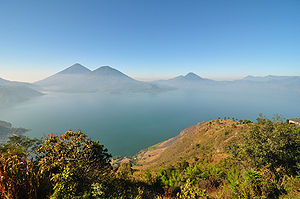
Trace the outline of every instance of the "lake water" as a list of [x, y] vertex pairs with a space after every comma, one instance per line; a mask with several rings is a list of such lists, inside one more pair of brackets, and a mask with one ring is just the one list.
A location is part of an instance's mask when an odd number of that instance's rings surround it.
[[263, 113], [265, 116], [270, 117], [277, 113], [286, 118], [300, 117], [300, 93], [296, 93], [285, 91], [270, 91], [266, 92], [246, 91], [212, 91], [208, 90], [188, 91], [181, 91], [177, 90], [156, 94], [142, 93], [120, 94], [104, 94], [94, 93], [74, 94], [52, 93], [34, 99], [11, 107], [1, 108], [0, 113], [0, 120], [10, 121], [14, 126], [27, 128], [31, 129], [28, 136], [42, 137], [43, 133], [48, 134], [52, 132], [58, 134], [70, 129], [74, 130], [79, 129], [94, 139], [105, 145], [113, 155], [132, 155], [140, 150], [177, 135], [181, 130], [199, 122], [230, 116], [235, 118], [255, 120], [259, 113]]

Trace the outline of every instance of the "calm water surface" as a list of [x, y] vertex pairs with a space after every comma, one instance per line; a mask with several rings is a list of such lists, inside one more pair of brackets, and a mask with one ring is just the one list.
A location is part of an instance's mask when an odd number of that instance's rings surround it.
[[0, 120], [10, 121], [14, 126], [28, 128], [32, 130], [27, 135], [35, 137], [42, 137], [43, 133], [48, 134], [52, 132], [58, 134], [70, 129], [76, 130], [80, 129], [94, 139], [98, 140], [107, 147], [112, 154], [117, 155], [130, 155], [134, 154], [140, 150], [177, 135], [183, 129], [199, 122], [215, 119], [219, 117], [229, 116], [240, 119], [248, 119], [255, 120], [259, 113], [263, 113], [265, 116], [270, 117], [277, 113], [286, 118], [300, 117], [300, 94], [280, 91], [272, 92], [255, 92], [247, 91], [241, 92], [235, 91], [211, 91], [207, 90], [197, 91], [177, 91], [179, 90], [156, 94], [143, 93], [125, 94], [101, 94], [97, 93], [74, 94], [50, 93], [41, 97], [10, 107], [0, 109]]

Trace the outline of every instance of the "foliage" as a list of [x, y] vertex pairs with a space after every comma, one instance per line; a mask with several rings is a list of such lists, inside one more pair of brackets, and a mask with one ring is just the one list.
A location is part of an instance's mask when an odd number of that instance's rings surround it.
[[56, 198], [60, 198], [64, 199], [75, 198], [77, 195], [79, 191], [80, 184], [81, 182], [75, 177], [80, 176], [76, 173], [78, 173], [78, 169], [74, 170], [69, 169], [71, 168], [66, 167], [61, 173], [54, 174], [51, 180], [53, 182], [54, 186], [53, 188], [54, 192], [51, 197], [51, 198], [55, 199]]
[[252, 169], [251, 170], [247, 170], [243, 176], [239, 173], [235, 172], [230, 174], [232, 176], [227, 178], [230, 183], [230, 190], [233, 198], [278, 198], [278, 197], [280, 193], [280, 188], [278, 183], [274, 179], [274, 175], [268, 170], [263, 171], [263, 172]]
[[146, 180], [147, 182], [152, 184], [153, 182], [153, 178], [151, 172], [148, 170], [146, 170], [145, 173]]
[[126, 199], [137, 198], [147, 198], [151, 199], [156, 197], [154, 196], [160, 195], [162, 191], [158, 189], [155, 189], [155, 187], [151, 185], [149, 185], [140, 181], [137, 181], [130, 179], [119, 178], [117, 174], [116, 173], [112, 173], [108, 176], [106, 176], [106, 179], [100, 180], [100, 179], [95, 183], [92, 186], [92, 193], [91, 195], [97, 198], [106, 198], [104, 199], [113, 198], [122, 198]]
[[266, 119], [258, 118], [258, 123], [254, 124], [251, 128], [249, 132], [244, 136], [244, 142], [240, 149], [241, 154], [253, 167], [259, 168], [267, 166], [274, 172], [276, 169], [283, 168], [287, 174], [295, 175], [299, 169], [300, 151], [300, 128], [290, 124], [282, 122], [278, 122], [274, 123], [271, 121]]
[[98, 178], [108, 173], [110, 169], [110, 156], [101, 144], [92, 140], [88, 139], [86, 135], [80, 131], [74, 132], [70, 130], [64, 134], [59, 136], [51, 136], [46, 139], [40, 148], [37, 149], [38, 158], [38, 162], [40, 169], [40, 175], [46, 178], [50, 178], [50, 181], [53, 187], [54, 192], [52, 198], [73, 198], [76, 196], [82, 196], [84, 192], [90, 189], [92, 183]]
[[11, 155], [13, 154], [25, 156], [33, 155], [34, 150], [38, 147], [39, 147], [42, 141], [40, 139], [34, 138], [32, 139], [28, 137], [21, 135], [16, 135], [9, 137], [9, 138], [6, 144], [0, 144], [0, 151], [2, 155], [6, 155], [10, 154]]
[[92, 195], [94, 197], [98, 197], [100, 198], [104, 196], [105, 192], [105, 190], [102, 184], [98, 183], [94, 183], [91, 185]]
[[202, 190], [195, 186], [188, 180], [187, 181], [184, 185], [180, 186], [181, 192], [176, 195], [180, 198], [187, 199], [193, 199], [204, 198], [208, 198], [207, 194], [205, 189], [202, 189]]
[[260, 117], [257, 119], [257, 123], [253, 123], [247, 120], [241, 121], [247, 125], [249, 130], [240, 134], [242, 139], [237, 142], [235, 140], [229, 148], [231, 156], [217, 163], [213, 163], [207, 159], [201, 163], [187, 164], [183, 160], [179, 161], [176, 168], [161, 169], [158, 173], [157, 178], [161, 181], [163, 185], [169, 188], [167, 193], [170, 193], [170, 189], [179, 196], [183, 198], [195, 198], [197, 194], [204, 190], [208, 193], [214, 190], [230, 190], [225, 197], [234, 198], [277, 198], [282, 194], [292, 191], [291, 187], [295, 187], [299, 180], [290, 180], [295, 176], [299, 175], [299, 143], [300, 128], [284, 122], [278, 116], [273, 121]]
[[36, 168], [31, 160], [24, 156], [7, 154], [5, 156], [0, 153], [0, 198], [6, 198], [13, 199], [24, 198], [33, 199], [37, 198], [38, 178]]
[[[123, 161], [119, 167], [112, 170], [110, 164], [110, 156], [104, 146], [90, 139], [80, 131], [75, 132], [71, 130], [60, 136], [48, 136], [43, 143], [37, 139], [31, 139], [24, 136], [11, 137], [7, 144], [0, 146], [0, 198], [11, 198], [15, 199], [24, 198], [34, 199], [39, 198], [50, 198], [67, 199], [72, 198], [97, 199], [106, 198], [110, 199], [117, 198], [129, 199], [166, 198], [215, 198], [217, 195], [222, 198], [277, 198], [284, 194], [299, 194], [299, 162], [300, 128], [285, 122], [277, 115], [272, 121], [260, 116], [255, 124], [248, 120], [240, 121], [244, 124], [234, 123], [221, 128], [219, 135], [227, 138], [237, 135], [234, 139], [230, 139], [230, 143], [224, 146], [225, 150], [218, 154], [213, 152], [219, 146], [207, 145], [202, 142], [200, 146], [197, 141], [192, 144], [194, 150], [201, 150], [205, 155], [199, 157], [196, 153], [189, 159], [182, 158], [171, 166], [161, 168], [157, 173], [153, 170], [139, 171], [135, 170], [130, 161]], [[224, 155], [217, 161], [213, 160], [213, 155]], [[217, 120], [215, 124], [223, 125], [224, 121]], [[140, 173], [141, 178], [136, 178], [136, 172]], [[210, 122], [210, 126], [214, 123]], [[224, 154], [227, 150], [228, 154]]]
[[157, 180], [161, 181], [164, 186], [168, 188], [166, 193], [170, 196], [176, 196], [183, 198], [206, 198], [206, 191], [215, 189], [221, 186], [222, 182], [226, 176], [224, 171], [220, 167], [220, 165], [210, 165], [207, 163], [202, 163], [194, 165], [190, 165], [186, 167], [182, 167], [182, 162], [179, 162], [177, 168], [173, 168], [163, 169], [160, 170], [157, 176]]
[[169, 168], [167, 169], [161, 169], [157, 177], [162, 183], [162, 184], [175, 190], [178, 189], [181, 185], [181, 178], [177, 170], [173, 168]]
[[124, 179], [128, 179], [132, 176], [133, 172], [132, 165], [130, 161], [126, 161], [128, 162], [122, 162], [119, 168], [118, 169], [117, 173], [119, 177]]

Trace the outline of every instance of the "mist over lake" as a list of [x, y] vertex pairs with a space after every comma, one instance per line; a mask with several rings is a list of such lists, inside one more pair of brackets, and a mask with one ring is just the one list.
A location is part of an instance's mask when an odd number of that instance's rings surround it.
[[75, 130], [80, 129], [93, 139], [97, 140], [106, 146], [113, 155], [121, 155], [125, 156], [132, 155], [140, 150], [177, 135], [181, 130], [194, 124], [203, 121], [226, 117], [234, 118], [255, 120], [259, 113], [271, 118], [277, 113], [286, 118], [291, 118], [299, 116], [300, 98], [300, 94], [296, 92], [273, 90], [251, 90], [242, 91], [236, 90], [221, 90], [200, 89], [196, 90], [177, 90], [154, 94], [150, 93], [113, 94], [103, 93], [82, 93], [78, 94], [52, 93], [6, 108], [1, 108], [0, 113], [0, 119], [11, 122], [17, 127], [22, 127], [32, 129], [26, 134], [32, 137], [42, 137], [43, 133], [48, 134], [52, 133], [59, 134], [71, 129]]

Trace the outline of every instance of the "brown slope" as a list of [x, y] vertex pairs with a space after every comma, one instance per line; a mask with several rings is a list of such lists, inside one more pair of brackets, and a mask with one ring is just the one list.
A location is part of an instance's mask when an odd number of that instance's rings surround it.
[[142, 169], [157, 170], [162, 167], [165, 168], [173, 165], [174, 166], [181, 160], [186, 160], [191, 162], [207, 160], [216, 161], [228, 156], [226, 152], [226, 147], [230, 145], [234, 141], [241, 139], [241, 134], [248, 129], [248, 125], [230, 120], [214, 120], [207, 122], [202, 122], [185, 129], [177, 136], [154, 146], [140, 152], [136, 155], [136, 169]]

